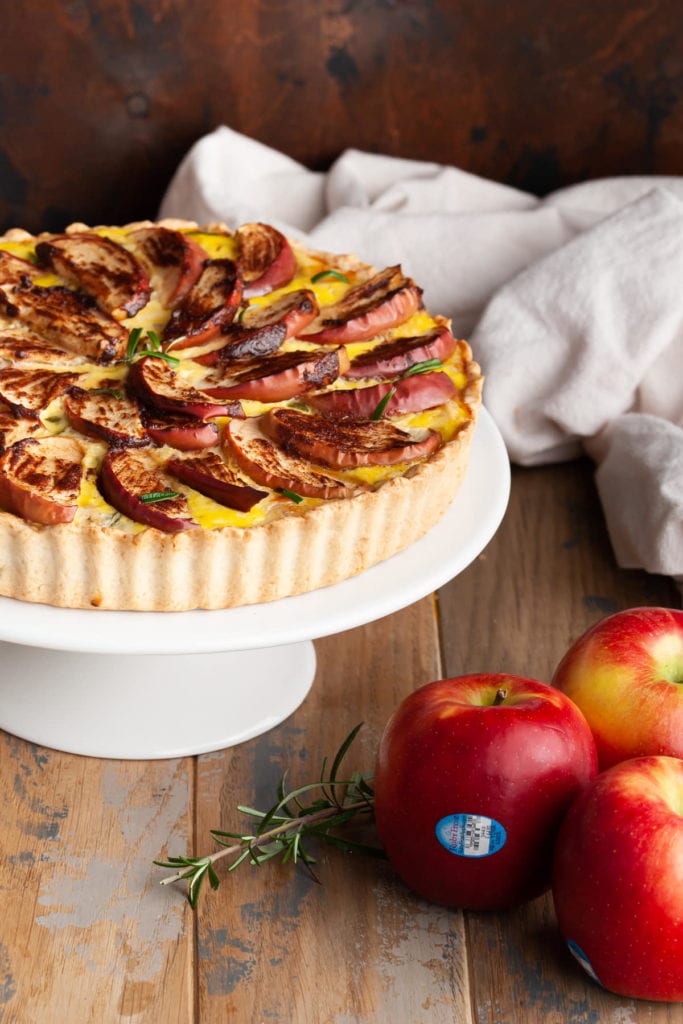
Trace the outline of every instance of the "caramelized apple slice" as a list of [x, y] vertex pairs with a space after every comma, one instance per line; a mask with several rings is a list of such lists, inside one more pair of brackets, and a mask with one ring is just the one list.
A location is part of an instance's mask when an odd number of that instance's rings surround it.
[[[384, 382], [367, 387], [334, 390], [320, 395], [307, 396], [306, 402], [328, 419], [370, 419], [379, 407], [383, 416], [389, 417], [393, 415], [422, 411], [442, 404], [450, 400], [456, 393], [455, 386], [447, 374], [439, 372], [409, 376], [394, 383]], [[384, 406], [379, 405], [388, 394], [388, 400]]]
[[242, 286], [238, 278], [235, 263], [227, 258], [205, 260], [202, 272], [197, 281], [174, 310], [163, 332], [163, 340], [167, 348], [172, 341], [174, 350], [201, 345], [215, 337], [232, 322], [242, 297]]
[[261, 360], [252, 360], [227, 366], [225, 375], [210, 374], [203, 389], [206, 394], [216, 398], [229, 399], [247, 399], [265, 402], [280, 402], [326, 386], [336, 380], [348, 366], [348, 358], [345, 348], [335, 349], [299, 350], [277, 354]]
[[17, 441], [30, 437], [42, 429], [42, 425], [38, 419], [23, 417], [18, 418], [4, 411], [0, 411], [0, 453]]
[[219, 438], [218, 427], [213, 423], [189, 416], [167, 416], [163, 418], [152, 417], [147, 413], [144, 417], [145, 426], [149, 436], [157, 445], [165, 445], [183, 451], [194, 451], [215, 446]]
[[194, 417], [202, 420], [222, 416], [243, 416], [243, 410], [238, 402], [221, 403], [214, 400], [205, 393], [185, 384], [180, 380], [172, 367], [163, 360], [152, 356], [146, 356], [131, 365], [127, 380], [127, 387], [130, 393], [141, 400], [145, 404], [157, 409]]
[[63, 394], [79, 380], [79, 374], [64, 372], [60, 373], [50, 369], [16, 369], [9, 367], [0, 371], [0, 396], [16, 415], [36, 418], [53, 400]]
[[0, 250], [0, 284], [11, 285], [18, 285], [22, 287], [29, 287], [40, 272], [35, 265], [8, 252]]
[[227, 451], [232, 455], [240, 469], [258, 484], [275, 489], [285, 489], [302, 496], [326, 499], [353, 497], [360, 490], [365, 489], [334, 478], [311, 466], [309, 461], [287, 453], [263, 434], [258, 418], [250, 418], [243, 421], [232, 420], [226, 427], [224, 441]]
[[202, 355], [193, 357], [196, 362], [207, 365], [248, 357], [262, 357], [275, 352], [285, 340], [295, 336], [317, 316], [319, 310], [314, 293], [305, 289], [287, 293], [279, 299], [269, 305], [248, 307], [240, 324], [232, 324], [222, 332], [230, 339], [226, 344]]
[[129, 332], [115, 320], [95, 308], [87, 297], [62, 287], [43, 288], [36, 286], [27, 288], [0, 286], [0, 314], [25, 324], [40, 337], [68, 351], [76, 353], [92, 360], [104, 363], [119, 359], [125, 355]]
[[18, 328], [16, 333], [6, 333], [0, 334], [0, 361], [5, 361], [12, 364], [26, 360], [35, 363], [61, 367], [82, 365], [86, 360], [80, 356], [49, 345], [36, 336], [27, 331]]
[[146, 453], [127, 449], [111, 449], [105, 457], [100, 471], [99, 486], [107, 501], [120, 512], [137, 522], [166, 532], [173, 533], [199, 527], [190, 516], [186, 497], [174, 490], [173, 481]]
[[394, 339], [380, 344], [354, 358], [344, 376], [350, 379], [359, 379], [369, 377], [393, 378], [399, 375], [417, 363], [433, 359], [446, 360], [452, 355], [456, 348], [456, 342], [448, 326], [441, 326], [437, 329], [416, 337]]
[[84, 452], [80, 443], [73, 438], [57, 437], [31, 438], [17, 441], [0, 456], [0, 507], [31, 522], [47, 525], [72, 522], [76, 511], [83, 470], [82, 464]]
[[235, 235], [238, 247], [238, 270], [244, 285], [244, 297], [249, 298], [266, 294], [289, 283], [295, 275], [297, 267], [296, 257], [287, 239], [274, 227], [260, 223], [251, 223], [240, 226]]
[[367, 340], [406, 321], [421, 307], [421, 291], [410, 278], [404, 276], [399, 266], [392, 266], [375, 275], [368, 280], [350, 289], [336, 305], [323, 308], [318, 322], [308, 331], [302, 332], [301, 337], [319, 344], [339, 344]]
[[386, 420], [333, 422], [318, 416], [306, 414], [293, 409], [275, 408], [260, 418], [262, 432], [289, 453], [330, 468], [341, 469], [372, 465], [390, 465], [417, 460], [430, 455], [441, 445], [440, 434], [431, 430], [403, 430]]
[[134, 247], [136, 254], [150, 276], [160, 302], [167, 307], [173, 306], [181, 300], [194, 285], [202, 273], [204, 263], [208, 258], [208, 254], [192, 239], [180, 231], [157, 225], [152, 225], [131, 232], [127, 237]]
[[64, 403], [65, 411], [71, 425], [75, 429], [88, 436], [104, 440], [115, 447], [143, 447], [150, 444], [150, 439], [143, 426], [137, 404], [115, 388], [105, 388], [87, 391], [79, 387], [71, 387], [67, 393]]
[[268, 492], [259, 490], [249, 485], [215, 452], [208, 452], [201, 455], [182, 458], [172, 458], [167, 464], [166, 469], [180, 481], [222, 505], [244, 512], [249, 511], [254, 505], [267, 496]]
[[150, 293], [150, 285], [144, 270], [132, 254], [112, 240], [95, 234], [81, 232], [55, 236], [36, 245], [36, 255], [41, 266], [50, 266], [67, 284], [81, 289], [94, 300], [99, 308], [117, 320], [132, 317], [147, 304]]

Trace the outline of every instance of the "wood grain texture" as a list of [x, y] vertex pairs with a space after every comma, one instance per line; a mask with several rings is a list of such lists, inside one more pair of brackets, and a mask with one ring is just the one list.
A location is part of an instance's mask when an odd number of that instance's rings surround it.
[[97, 761], [51, 751], [0, 733], [0, 891], [3, 911], [0, 921], [0, 1021], [4, 1024], [26, 1024], [46, 1020], [72, 1021], [81, 1024], [116, 1024], [120, 1021], [139, 1020], [186, 1024], [192, 1017], [192, 931], [186, 909], [166, 890], [158, 888], [150, 862], [169, 841], [173, 846], [186, 841], [192, 813], [187, 774], [192, 764], [177, 762], [148, 763]]
[[647, 0], [547, 5], [540, 0], [518, 0], [508, 5], [491, 0], [238, 0], [228, 4], [175, 0], [48, 0], [44, 3], [6, 4], [0, 38], [0, 117], [4, 128], [0, 153], [0, 225], [58, 230], [71, 220], [116, 223], [154, 214], [162, 193], [182, 155], [197, 138], [223, 122], [315, 168], [324, 168], [347, 147], [443, 162], [541, 194], [583, 178], [626, 173], [680, 173], [683, 168], [683, 22], [677, 0]]
[[[429, 906], [406, 892], [384, 862], [322, 849], [315, 869], [323, 884], [317, 885], [304, 871], [272, 865], [258, 870], [243, 865], [210, 899], [204, 900], [198, 918], [199, 1019], [205, 1024], [233, 1019], [245, 1024], [271, 1020], [277, 1024], [388, 1024], [405, 1019], [413, 1024], [450, 1024], [454, 1019], [470, 1023], [468, 977], [462, 913]], [[207, 837], [209, 827], [241, 828], [234, 805], [245, 802], [263, 809], [272, 803], [278, 778], [288, 765], [290, 785], [304, 784], [317, 772], [323, 756], [334, 752], [355, 723], [366, 722], [349, 756], [348, 769], [371, 769], [380, 727], [392, 709], [413, 686], [436, 677], [440, 671], [433, 602], [428, 599], [388, 619], [317, 643], [318, 671], [310, 697], [287, 723], [241, 748], [200, 758], [198, 777], [198, 836]]]

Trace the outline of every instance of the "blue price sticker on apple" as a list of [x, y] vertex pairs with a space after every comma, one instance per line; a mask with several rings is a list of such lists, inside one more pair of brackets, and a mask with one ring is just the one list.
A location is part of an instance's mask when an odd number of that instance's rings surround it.
[[600, 980], [592, 966], [587, 956], [581, 948], [575, 941], [571, 939], [567, 941], [567, 946], [572, 954], [578, 962], [594, 981], [601, 985]]
[[435, 827], [436, 837], [443, 847], [455, 855], [471, 858], [487, 857], [499, 851], [506, 844], [506, 830], [497, 820], [481, 815], [460, 813], [445, 816], [438, 821]]

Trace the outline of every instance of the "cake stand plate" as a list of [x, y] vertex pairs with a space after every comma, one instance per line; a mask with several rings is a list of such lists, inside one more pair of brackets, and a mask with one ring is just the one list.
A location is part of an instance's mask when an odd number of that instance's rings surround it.
[[411, 547], [357, 576], [321, 590], [265, 604], [215, 611], [165, 612], [126, 612], [63, 609], [0, 598], [0, 727], [14, 735], [56, 749], [91, 756], [132, 759], [151, 759], [184, 756], [228, 747], [269, 730], [290, 715], [304, 700], [316, 675], [313, 639], [341, 632], [388, 615], [424, 597], [463, 571], [490, 541], [503, 517], [509, 496], [510, 468], [503, 441], [491, 417], [482, 409], [473, 440], [470, 466], [459, 492], [438, 524]]

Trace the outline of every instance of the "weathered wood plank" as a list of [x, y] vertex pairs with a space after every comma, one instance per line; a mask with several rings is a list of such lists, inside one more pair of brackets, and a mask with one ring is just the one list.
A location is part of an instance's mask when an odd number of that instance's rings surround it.
[[141, 1024], [189, 1024], [194, 1019], [191, 971], [192, 933], [189, 915], [171, 892], [156, 885], [157, 877], [151, 863], [168, 841], [173, 846], [186, 843], [191, 821], [191, 762], [114, 762], [77, 757], [40, 748], [2, 733], [0, 737], [0, 889], [3, 911], [0, 917], [0, 1021], [4, 1024], [27, 1024], [34, 1021], [72, 1021], [81, 1024], [113, 1024], [133, 1020]]
[[[473, 566], [439, 593], [445, 670], [450, 676], [480, 670], [507, 671], [550, 681], [554, 668], [570, 642], [603, 615], [628, 606], [659, 604], [679, 607], [679, 595], [670, 580], [617, 569], [612, 556], [588, 461], [533, 470], [514, 470], [510, 506], [499, 532]], [[508, 914], [467, 914], [467, 928], [475, 1018], [479, 1024], [539, 1024], [660, 1024], [683, 1021], [683, 1008], [625, 1000], [603, 991], [587, 978], [565, 950], [558, 933], [549, 895]]]
[[[323, 884], [318, 886], [301, 870], [269, 865], [256, 870], [243, 865], [215, 893], [203, 899], [198, 919], [200, 1019], [203, 1024], [235, 1019], [243, 1024], [268, 1020], [288, 1024], [392, 1024], [404, 1020], [416, 1024], [471, 1024], [462, 914], [423, 904], [403, 889], [385, 863], [335, 851], [321, 851], [316, 869]], [[204, 850], [209, 827], [239, 828], [236, 803], [269, 806], [279, 774], [289, 764], [291, 784], [309, 782], [324, 755], [332, 754], [357, 721], [367, 723], [348, 757], [348, 768], [371, 769], [381, 728], [393, 708], [409, 690], [440, 675], [434, 612], [431, 598], [373, 625], [317, 642], [318, 673], [308, 700], [287, 722], [267, 735], [233, 750], [200, 758], [198, 775], [197, 840]]]

